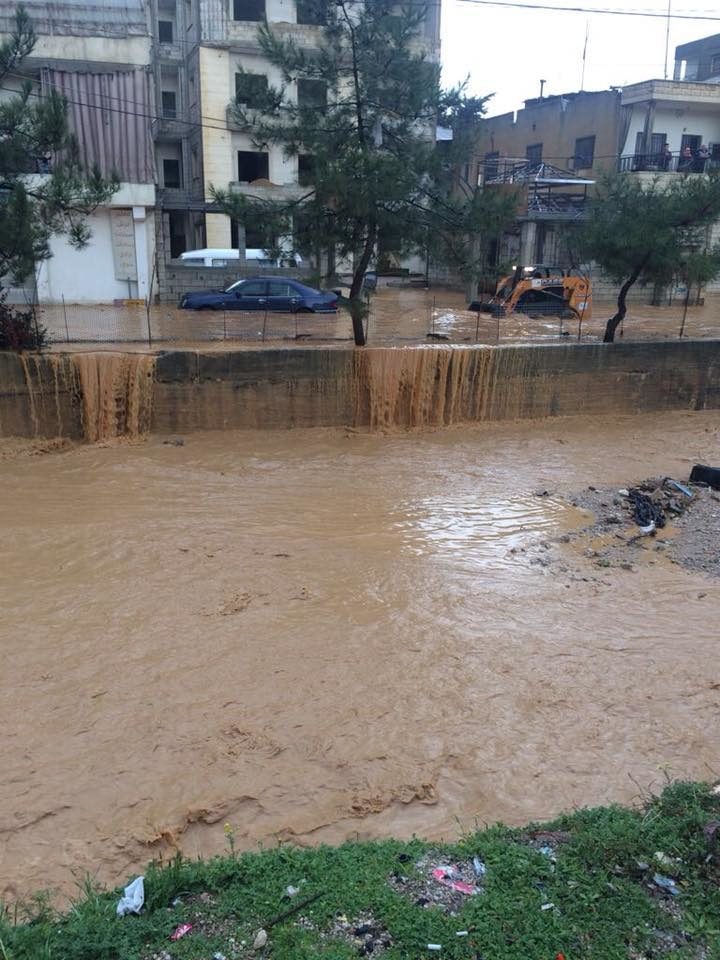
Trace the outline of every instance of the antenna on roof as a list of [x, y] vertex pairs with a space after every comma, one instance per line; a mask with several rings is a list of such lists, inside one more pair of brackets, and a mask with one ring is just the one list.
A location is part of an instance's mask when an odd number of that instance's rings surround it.
[[544, 98], [543, 97], [544, 86], [546, 82], [546, 80], [544, 79], [540, 79], [540, 99]]
[[670, 37], [671, 15], [671, 6], [672, 0], [668, 0], [667, 22], [666, 29], [665, 60], [664, 58], [664, 79], [668, 80], [668, 65], [669, 43]]
[[586, 23], [585, 41], [584, 44], [582, 60], [582, 68], [580, 90], [584, 90], [585, 80], [585, 73], [586, 65], [589, 34], [589, 19]]

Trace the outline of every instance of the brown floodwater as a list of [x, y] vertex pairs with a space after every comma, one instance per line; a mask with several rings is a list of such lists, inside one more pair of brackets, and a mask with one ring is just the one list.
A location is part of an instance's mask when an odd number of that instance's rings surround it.
[[180, 849], [190, 857], [224, 849], [224, 823], [231, 823], [240, 847], [412, 834], [449, 838], [479, 822], [549, 817], [578, 805], [630, 800], [668, 775], [704, 778], [719, 772], [720, 670], [717, 659], [718, 583], [652, 555], [634, 571], [599, 570], [561, 544], [588, 575], [587, 582], [532, 562], [532, 546], [581, 525], [586, 518], [562, 497], [589, 484], [618, 484], [649, 475], [685, 476], [695, 460], [718, 462], [720, 426], [717, 412], [480, 426], [374, 434], [346, 429], [193, 434], [177, 447], [154, 437], [53, 451], [57, 444], [7, 442], [1, 460], [3, 691], [0, 707], [0, 894], [8, 900], [47, 885], [69, 893], [79, 871], [116, 885], [152, 859]]
[[[174, 304], [153, 305], [148, 318], [145, 308], [110, 304], [41, 306], [38, 320], [48, 329], [53, 345], [61, 349], [70, 344], [137, 344], [139, 349], [148, 348], [148, 332], [152, 347], [208, 345], [218, 349], [282, 342], [284, 346], [295, 343], [347, 344], [352, 335], [350, 319], [344, 310], [332, 315], [298, 315], [178, 310]], [[461, 292], [442, 289], [426, 289], [382, 283], [372, 298], [367, 326], [368, 343], [379, 345], [427, 342], [428, 334], [457, 343], [565, 342], [580, 339], [584, 342], [601, 341], [606, 321], [614, 312], [615, 303], [596, 301], [591, 319], [585, 319], [580, 327], [576, 321], [561, 321], [556, 317], [530, 317], [520, 313], [499, 319], [467, 311], [467, 300]], [[677, 339], [682, 322], [683, 304], [676, 300], [672, 305], [655, 307], [631, 302], [626, 322], [618, 333], [618, 339]], [[693, 339], [720, 336], [720, 296], [709, 296], [701, 307], [689, 307], [684, 335]]]

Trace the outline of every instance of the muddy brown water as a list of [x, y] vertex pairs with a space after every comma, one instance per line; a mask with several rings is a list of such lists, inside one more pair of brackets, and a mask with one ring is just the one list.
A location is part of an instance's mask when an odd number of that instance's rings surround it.
[[0, 893], [8, 900], [48, 885], [69, 894], [76, 874], [87, 870], [103, 882], [117, 885], [152, 859], [180, 849], [190, 857], [224, 850], [223, 824], [232, 823], [239, 846], [418, 834], [438, 839], [498, 818], [515, 825], [585, 804], [631, 800], [666, 775], [707, 778], [720, 769], [717, 729], [720, 689], [717, 644], [720, 585], [659, 558], [632, 573], [612, 569], [585, 584], [533, 564], [522, 549], [575, 528], [586, 520], [561, 495], [589, 484], [618, 484], [653, 474], [686, 475], [695, 460], [718, 462], [719, 414], [695, 413], [597, 421], [577, 420], [380, 433], [323, 430], [193, 434], [177, 447], [154, 437], [42, 453], [54, 447], [9, 442], [1, 463], [3, 699], [0, 703]]
[[[592, 343], [602, 339], [607, 318], [615, 312], [613, 302], [595, 302], [592, 320], [560, 322], [557, 317], [531, 317], [519, 313], [500, 320], [468, 311], [466, 297], [460, 292], [441, 289], [428, 290], [382, 284], [372, 299], [367, 331], [369, 344], [384, 344], [426, 342], [428, 334], [457, 343], [563, 342], [579, 339]], [[196, 311], [178, 310], [174, 304], [159, 304], [150, 309], [150, 333], [153, 346], [209, 344], [220, 350], [227, 343], [235, 349], [240, 342], [250, 347], [265, 342], [283, 341], [283, 345], [299, 342], [346, 343], [352, 338], [349, 317], [343, 310], [333, 315], [302, 315]], [[144, 307], [97, 305], [42, 306], [39, 310], [39, 321], [48, 328], [54, 345], [59, 348], [80, 343], [137, 343], [140, 350], [148, 347], [148, 318]], [[671, 305], [658, 307], [630, 303], [628, 317], [618, 334], [618, 339], [677, 339], [682, 321], [683, 305], [677, 301]], [[703, 306], [689, 308], [684, 336], [694, 338], [717, 337], [720, 331], [720, 296], [709, 296]]]

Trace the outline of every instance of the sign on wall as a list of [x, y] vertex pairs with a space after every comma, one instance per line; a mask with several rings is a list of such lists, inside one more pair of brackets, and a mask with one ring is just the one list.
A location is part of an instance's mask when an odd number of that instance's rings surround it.
[[111, 209], [111, 233], [115, 274], [116, 280], [124, 280], [137, 281], [137, 269], [134, 228], [132, 209]]

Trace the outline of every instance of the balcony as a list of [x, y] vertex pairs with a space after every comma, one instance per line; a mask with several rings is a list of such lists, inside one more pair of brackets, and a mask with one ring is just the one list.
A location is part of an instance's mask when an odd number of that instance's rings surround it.
[[239, 193], [252, 198], [269, 201], [286, 201], [299, 199], [307, 195], [312, 188], [295, 183], [285, 184], [277, 184], [262, 180], [249, 183], [236, 181], [231, 181], [228, 185], [229, 191]]
[[618, 172], [646, 173], [658, 175], [667, 173], [696, 174], [703, 174], [720, 170], [720, 157], [716, 156], [705, 159], [693, 157], [687, 158], [678, 152], [665, 155], [651, 154], [634, 154], [619, 156], [618, 161]]
[[170, 139], [174, 140], [181, 139], [189, 134], [191, 128], [188, 121], [179, 118], [163, 117], [156, 117], [151, 122], [151, 126], [153, 139]]
[[650, 80], [630, 85], [623, 88], [621, 98], [622, 105], [626, 105], [651, 101], [676, 104], [687, 103], [698, 105], [702, 104], [711, 107], [720, 105], [720, 84], [694, 81], [658, 80]]

